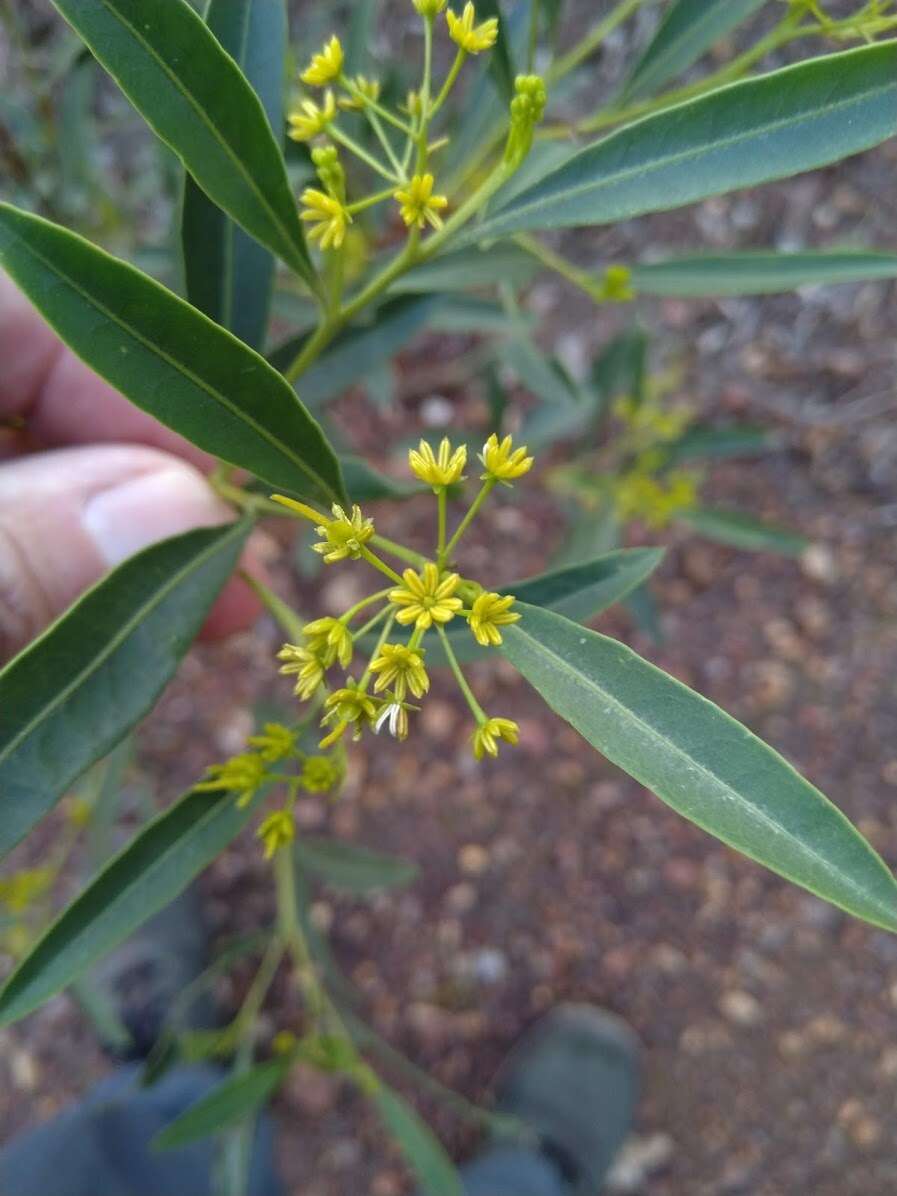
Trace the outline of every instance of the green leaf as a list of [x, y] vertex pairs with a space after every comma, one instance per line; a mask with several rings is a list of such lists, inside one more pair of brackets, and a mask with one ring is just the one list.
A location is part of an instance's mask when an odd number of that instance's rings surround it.
[[284, 1059], [264, 1063], [225, 1081], [179, 1116], [152, 1140], [152, 1149], [160, 1151], [182, 1148], [200, 1140], [218, 1134], [264, 1106], [282, 1083], [290, 1068], [290, 1060]]
[[578, 397], [575, 387], [558, 359], [547, 355], [527, 336], [520, 332], [500, 347], [499, 359], [513, 371], [522, 387], [547, 405], [575, 401]]
[[487, 288], [493, 289], [499, 281], [518, 286], [527, 285], [541, 268], [533, 256], [513, 244], [500, 243], [485, 249], [476, 246], [439, 256], [414, 268], [394, 282], [389, 290], [391, 294], [413, 293], [431, 294]]
[[716, 706], [639, 657], [621, 643], [582, 628], [553, 613], [529, 607], [520, 623], [506, 629], [502, 652], [553, 708], [600, 752], [638, 780], [679, 813], [740, 852], [856, 916], [884, 928], [897, 932], [897, 884], [880, 858], [831, 802], [797, 773], [782, 757]]
[[492, 18], [498, 19], [498, 35], [494, 46], [489, 56], [490, 69], [500, 94], [506, 103], [510, 103], [515, 94], [515, 69], [507, 24], [498, 0], [477, 0], [477, 22]]
[[592, 364], [592, 385], [603, 398], [605, 408], [617, 397], [624, 396], [640, 403], [644, 400], [648, 376], [648, 360], [649, 348], [648, 337], [641, 327], [635, 326], [612, 338]]
[[[245, 232], [206, 196], [190, 175], [186, 175], [181, 220], [187, 295], [191, 303], [253, 348], [260, 349], [264, 342], [271, 300], [275, 265], [273, 255]], [[279, 144], [283, 122], [283, 82], [287, 35], [286, 9], [282, 0], [211, 0], [205, 17], [208, 27], [244, 73], [261, 102]]]
[[715, 427], [696, 425], [688, 429], [680, 439], [666, 447], [667, 464], [673, 465], [685, 461], [699, 459], [723, 459], [764, 454], [779, 447], [778, 438], [772, 430], [757, 426], [732, 424]]
[[212, 602], [234, 568], [251, 525], [245, 522], [219, 528], [198, 530], [154, 545], [124, 563], [82, 596], [74, 606], [0, 672], [0, 856], [6, 854], [50, 810], [61, 795], [92, 764], [103, 756], [150, 710], [194, 638]]
[[[438, 301], [435, 295], [419, 296], [414, 295], [390, 300], [379, 307], [369, 323], [352, 326], [339, 336], [312, 366], [298, 379], [297, 386], [305, 402], [314, 408], [337, 396], [362, 379], [379, 364], [390, 359], [406, 346], [427, 323]], [[299, 337], [281, 346], [269, 358], [276, 368], [285, 369], [299, 351], [305, 338]]]
[[186, 168], [206, 194], [244, 228], [311, 283], [314, 276], [282, 157], [259, 99], [237, 65], [185, 0], [53, 0], [55, 5], [163, 141], [177, 154]]
[[677, 520], [686, 524], [693, 530], [711, 539], [745, 550], [764, 551], [796, 556], [801, 554], [809, 544], [807, 539], [791, 529], [763, 521], [739, 511], [704, 507], [678, 513]]
[[345, 456], [340, 459], [348, 492], [353, 502], [360, 504], [384, 499], [401, 500], [426, 491], [421, 486], [399, 481], [375, 469], [362, 458], [354, 456]]
[[345, 499], [338, 463], [321, 430], [284, 379], [248, 347], [159, 284], [76, 235], [42, 219], [0, 203], [0, 262], [76, 354], [135, 404], [201, 448], [282, 488], [312, 484], [327, 499]]
[[371, 1094], [371, 1099], [378, 1111], [386, 1128], [395, 1140], [426, 1196], [463, 1196], [463, 1188], [457, 1172], [441, 1144], [413, 1108], [397, 1093], [381, 1082], [377, 1090]]
[[[578, 622], [592, 619], [625, 597], [652, 574], [664, 558], [664, 550], [656, 548], [618, 549], [593, 560], [551, 571], [498, 589], [498, 593], [515, 595], [522, 610], [522, 604], [547, 608]], [[454, 619], [446, 630], [456, 657], [463, 661], [476, 659], [488, 651], [478, 645], [466, 624]], [[443, 663], [442, 649], [438, 640], [431, 636], [427, 641], [427, 664]]]
[[731, 84], [699, 98], [653, 114], [576, 153], [466, 235], [479, 240], [525, 230], [606, 224], [660, 209], [668, 210], [711, 196], [811, 170], [848, 157], [892, 137], [897, 126], [897, 42], [891, 41], [803, 62], [762, 76]]
[[897, 254], [876, 251], [845, 250], [784, 253], [746, 252], [711, 255], [693, 255], [632, 267], [632, 286], [640, 293], [692, 297], [738, 296], [785, 292], [809, 285], [828, 285], [897, 277]]
[[402, 858], [380, 853], [350, 842], [313, 836], [303, 835], [295, 844], [295, 855], [298, 866], [334, 888], [357, 894], [364, 894], [374, 891], [406, 886], [417, 878], [419, 870], [415, 864]]
[[633, 69], [618, 98], [620, 106], [658, 91], [664, 84], [683, 73], [717, 42], [763, 6], [766, 0], [676, 0], [668, 10], [655, 35]]
[[18, 1020], [63, 989], [175, 898], [237, 835], [253, 815], [256, 802], [239, 810], [231, 794], [224, 791], [193, 791], [151, 822], [98, 875], [50, 927], [0, 990], [0, 1028]]

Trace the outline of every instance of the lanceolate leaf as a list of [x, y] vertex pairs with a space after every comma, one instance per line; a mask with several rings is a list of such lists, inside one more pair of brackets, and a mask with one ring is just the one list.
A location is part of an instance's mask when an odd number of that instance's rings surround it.
[[390, 294], [413, 293], [435, 293], [482, 288], [494, 288], [499, 281], [522, 286], [530, 282], [540, 268], [539, 263], [532, 256], [514, 244], [500, 243], [485, 249], [474, 247], [439, 256], [414, 268], [394, 282], [390, 289]]
[[426, 1124], [409, 1104], [397, 1093], [381, 1083], [371, 1098], [389, 1132], [395, 1140], [426, 1196], [463, 1196], [463, 1188], [457, 1172], [444, 1149]]
[[845, 910], [880, 927], [897, 932], [897, 884], [884, 863], [835, 806], [802, 777], [781, 756], [713, 704], [637, 656], [624, 645], [576, 625], [551, 612], [528, 607], [521, 622], [505, 630], [503, 652], [551, 706], [605, 756], [649, 788], [674, 809], [732, 847]]
[[72, 350], [134, 403], [209, 453], [283, 488], [312, 485], [326, 500], [345, 498], [339, 465], [321, 430], [282, 377], [247, 346], [150, 278], [63, 228], [0, 203], [0, 261]]
[[[578, 622], [592, 619], [624, 598], [649, 577], [663, 560], [664, 550], [654, 548], [619, 549], [592, 560], [559, 569], [502, 587], [498, 592], [515, 595], [520, 605], [526, 603], [554, 611]], [[470, 660], [482, 655], [485, 650], [479, 647], [466, 624], [456, 619], [447, 628], [451, 646], [460, 660]], [[428, 664], [442, 661], [441, 645], [434, 636], [427, 639]]]
[[751, 295], [784, 292], [809, 285], [846, 283], [897, 277], [897, 254], [861, 250], [785, 253], [746, 252], [714, 255], [695, 255], [632, 267], [631, 282], [636, 291], [649, 294], [691, 297]]
[[418, 867], [411, 861], [374, 851], [356, 844], [335, 839], [304, 835], [296, 842], [295, 851], [297, 863], [300, 868], [335, 888], [358, 894], [404, 886], [411, 883], [418, 874]]
[[155, 1137], [151, 1146], [156, 1150], [167, 1150], [181, 1148], [200, 1140], [219, 1133], [264, 1106], [282, 1083], [290, 1068], [289, 1059], [276, 1059], [252, 1068], [225, 1081], [205, 1097], [191, 1106]]
[[104, 756], [151, 708], [193, 640], [210, 605], [235, 566], [251, 525], [244, 522], [223, 527], [194, 531], [150, 547], [124, 563], [94, 587], [0, 673], [0, 857], [11, 849], [52, 807], [69, 786], [94, 762]]
[[711, 539], [746, 550], [775, 552], [787, 555], [799, 555], [808, 545], [807, 539], [791, 529], [766, 522], [738, 511], [714, 508], [699, 507], [689, 511], [683, 511], [677, 517], [694, 531]]
[[764, 5], [767, 0], [674, 0], [655, 36], [637, 62], [618, 100], [621, 105], [654, 92], [687, 69], [718, 41]]
[[[274, 274], [274, 259], [271, 253], [246, 233], [211, 200], [188, 173], [185, 180], [182, 215], [182, 232], [187, 295], [192, 304], [254, 348], [262, 348], [267, 324]], [[224, 48], [234, 58], [261, 101], [278, 145], [281, 138], [283, 118], [283, 81], [287, 31], [286, 11], [283, 0], [210, 0], [205, 22]]]
[[53, 0], [56, 6], [164, 142], [172, 148], [207, 195], [249, 232], [310, 281], [314, 277], [282, 156], [259, 98], [237, 66], [186, 0]]
[[722, 88], [705, 96], [649, 116], [584, 149], [547, 174], [467, 236], [477, 240], [524, 230], [605, 224], [659, 209], [670, 209], [713, 195], [814, 169], [869, 148], [894, 135], [897, 124], [897, 42], [891, 41], [816, 59]]
[[[490, 55], [490, 68], [494, 79], [502, 97], [507, 104], [514, 96], [515, 69], [512, 55], [511, 42], [507, 25], [498, 0], [479, 0], [477, 7], [477, 21], [494, 17], [498, 19], [498, 36], [494, 47]], [[538, 0], [531, 0], [536, 4]]]
[[245, 826], [254, 813], [254, 804], [239, 810], [231, 793], [192, 791], [152, 822], [97, 876], [42, 937], [0, 991], [0, 1028], [17, 1020], [60, 991], [176, 897], [210, 863]]

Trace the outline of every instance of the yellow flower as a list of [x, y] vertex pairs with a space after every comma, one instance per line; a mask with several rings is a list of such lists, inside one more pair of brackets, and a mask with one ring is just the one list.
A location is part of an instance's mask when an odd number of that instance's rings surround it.
[[421, 16], [431, 19], [444, 10], [447, 0], [413, 0], [414, 7]]
[[318, 54], [313, 55], [310, 64], [301, 76], [301, 80], [308, 85], [322, 87], [339, 78], [342, 71], [344, 56], [342, 47], [338, 37], [334, 34]]
[[332, 90], [327, 90], [323, 105], [319, 106], [310, 99], [301, 99], [299, 108], [289, 113], [288, 118], [289, 123], [288, 136], [293, 140], [298, 142], [309, 141], [325, 131], [336, 114], [336, 102]]
[[434, 177], [430, 172], [423, 175], [414, 175], [406, 189], [399, 189], [394, 192], [394, 197], [399, 204], [402, 218], [406, 226], [423, 229], [428, 221], [434, 229], [442, 228], [443, 222], [438, 213], [449, 205], [446, 196], [432, 194], [435, 181]]
[[263, 728], [263, 733], [249, 738], [248, 742], [256, 751], [260, 759], [267, 763], [275, 763], [293, 754], [296, 747], [296, 733], [284, 725], [277, 723], [266, 723]]
[[385, 644], [380, 648], [380, 653], [370, 664], [371, 672], [380, 674], [375, 683], [375, 693], [391, 687], [396, 699], [400, 702], [404, 701], [408, 688], [417, 699], [429, 690], [429, 680], [424, 664], [422, 652], [400, 644]]
[[10, 913], [17, 914], [22, 913], [49, 890], [55, 878], [55, 871], [49, 868], [20, 870], [9, 877], [0, 880], [0, 902]]
[[499, 443], [497, 435], [493, 433], [486, 442], [480, 457], [486, 471], [482, 476], [483, 480], [492, 479], [505, 482], [518, 478], [527, 473], [533, 465], [534, 458], [526, 456], [526, 446], [512, 450], [512, 439], [509, 434]]
[[353, 653], [353, 636], [344, 622], [331, 617], [324, 617], [303, 626], [303, 635], [309, 638], [309, 649], [319, 655], [327, 669], [337, 660], [343, 668], [347, 668], [351, 661]]
[[403, 741], [407, 738], [409, 726], [407, 708], [400, 700], [383, 705], [374, 726], [374, 733], [378, 735], [384, 724], [388, 722], [389, 731], [393, 738]]
[[476, 759], [481, 761], [486, 754], [494, 758], [498, 755], [499, 739], [516, 746], [519, 736], [519, 728], [515, 721], [504, 718], [487, 718], [483, 723], [479, 724], [472, 738], [473, 752]]
[[434, 455], [433, 448], [422, 439], [418, 450], [409, 450], [409, 464], [412, 471], [421, 481], [435, 488], [452, 485], [462, 480], [462, 476], [467, 460], [467, 447], [462, 445], [453, 451], [448, 438], [443, 438], [439, 446], [438, 455]]
[[304, 762], [301, 775], [301, 782], [304, 789], [313, 793], [326, 792], [333, 788], [339, 781], [342, 775], [342, 770], [338, 763], [330, 757], [324, 756], [308, 756]]
[[363, 517], [359, 506], [354, 505], [349, 515], [339, 504], [333, 504], [332, 509], [333, 519], [317, 527], [315, 531], [325, 539], [312, 546], [314, 551], [322, 555], [326, 563], [334, 563], [348, 558], [357, 559], [361, 557], [365, 545], [374, 534], [374, 525], [371, 519]]
[[496, 41], [498, 32], [498, 18], [490, 18], [478, 25], [475, 25], [476, 16], [474, 4], [468, 0], [460, 17], [450, 9], [445, 13], [451, 39], [462, 49], [468, 53], [475, 54], [490, 49]]
[[295, 836], [295, 828], [292, 814], [286, 810], [280, 810], [272, 813], [263, 820], [256, 832], [256, 836], [263, 841], [265, 850], [264, 854], [266, 859], [271, 859], [275, 853], [291, 843]]
[[481, 594], [474, 601], [469, 619], [469, 626], [478, 643], [484, 646], [498, 646], [503, 642], [499, 627], [516, 623], [521, 617], [520, 613], [509, 611], [515, 600], [513, 596], [502, 596], [496, 593], [490, 592]]
[[325, 666], [317, 652], [305, 647], [289, 644], [285, 644], [278, 653], [278, 659], [286, 662], [278, 671], [283, 675], [295, 675], [297, 680], [294, 690], [295, 695], [305, 700], [309, 699], [316, 691], [324, 679]]
[[345, 238], [347, 224], [352, 222], [352, 216], [341, 201], [315, 188], [308, 187], [303, 192], [301, 198], [304, 209], [301, 213], [301, 219], [314, 225], [309, 231], [309, 237], [313, 240], [318, 240], [322, 250], [341, 247]]
[[340, 738], [350, 724], [354, 724], [353, 735], [355, 739], [359, 738], [364, 726], [372, 724], [378, 711], [378, 702], [369, 695], [354, 682], [350, 680], [346, 687], [340, 689], [329, 695], [325, 702], [325, 714], [321, 721], [323, 725], [336, 724], [334, 730], [322, 740], [319, 745], [322, 749], [330, 746]]
[[673, 471], [662, 480], [634, 471], [618, 479], [615, 485], [614, 494], [617, 513], [620, 519], [641, 519], [650, 527], [656, 529], [664, 528], [679, 512], [695, 507], [697, 500], [697, 478], [686, 471]]
[[636, 293], [631, 284], [631, 271], [628, 267], [620, 265], [612, 265], [606, 269], [602, 283], [599, 297], [607, 301], [616, 302], [627, 302], [636, 299]]
[[435, 623], [446, 624], [463, 605], [461, 599], [453, 596], [460, 580], [458, 574], [452, 573], [441, 578], [437, 565], [428, 561], [419, 575], [409, 568], [403, 572], [404, 587], [391, 590], [389, 600], [402, 608], [396, 615], [397, 621], [402, 624], [415, 623], [420, 630], [427, 630]]
[[354, 111], [363, 110], [369, 101], [378, 102], [381, 91], [381, 83], [376, 79], [369, 79], [363, 75], [358, 75], [351, 82], [357, 94], [353, 94], [340, 98], [339, 107], [345, 110]]
[[222, 764], [212, 765], [207, 771], [209, 779], [194, 786], [197, 791], [208, 791], [227, 790], [236, 794], [236, 803], [238, 807], [244, 807], [252, 800], [265, 780], [266, 774], [265, 762], [260, 755], [253, 753], [241, 753]]

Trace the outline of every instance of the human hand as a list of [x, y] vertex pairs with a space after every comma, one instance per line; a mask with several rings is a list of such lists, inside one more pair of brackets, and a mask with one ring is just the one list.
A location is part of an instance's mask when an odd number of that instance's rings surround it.
[[[0, 436], [0, 660], [8, 659], [109, 569], [152, 543], [196, 527], [217, 525], [233, 520], [233, 511], [213, 493], [202, 474], [213, 465], [210, 458], [131, 404], [67, 350], [10, 280], [0, 273], [0, 423], [22, 425]], [[250, 625], [259, 608], [247, 584], [235, 577], [226, 585], [206, 623], [203, 634], [215, 639]], [[245, 565], [255, 571], [250, 547]]]

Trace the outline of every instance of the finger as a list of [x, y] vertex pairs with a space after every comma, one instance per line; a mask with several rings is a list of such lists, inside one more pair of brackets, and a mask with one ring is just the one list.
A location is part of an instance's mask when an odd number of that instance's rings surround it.
[[24, 419], [31, 439], [47, 447], [105, 442], [145, 444], [177, 455], [207, 471], [212, 465], [211, 458], [125, 399], [66, 348], [26, 298], [5, 274], [0, 273], [0, 390], [0, 417]]
[[[195, 527], [216, 526], [233, 520], [233, 511], [212, 492], [200, 474], [186, 462], [150, 447], [121, 445], [69, 449], [33, 455], [6, 463], [0, 470], [0, 659], [9, 658], [108, 570], [146, 546]], [[222, 596], [221, 609], [210, 620], [211, 633], [222, 635], [249, 625], [259, 609], [246, 584], [234, 579]]]

